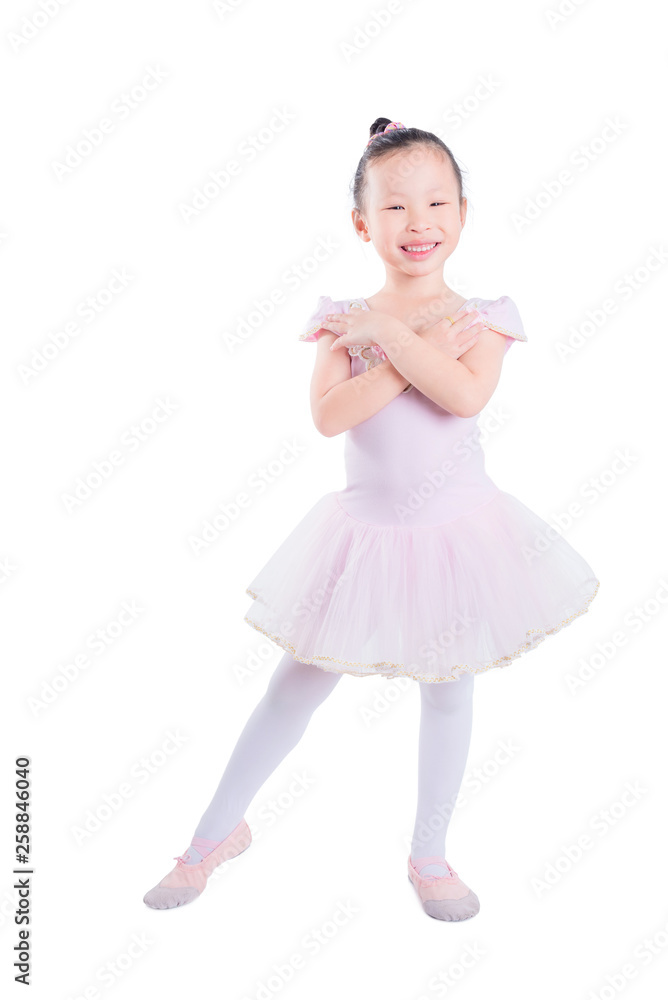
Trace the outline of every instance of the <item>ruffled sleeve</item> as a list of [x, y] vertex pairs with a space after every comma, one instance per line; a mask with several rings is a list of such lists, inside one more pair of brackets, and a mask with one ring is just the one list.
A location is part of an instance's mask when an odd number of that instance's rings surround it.
[[487, 327], [505, 336], [506, 340], [505, 354], [515, 340], [527, 342], [527, 337], [525, 333], [520, 315], [515, 303], [509, 296], [503, 296], [485, 305], [474, 303], [483, 318]]
[[[327, 314], [337, 312], [345, 312], [342, 302], [334, 301], [328, 296], [323, 295], [319, 297], [316, 309], [309, 318], [305, 325], [304, 330], [299, 336], [298, 340], [307, 341], [317, 341], [321, 330], [321, 324]], [[327, 330], [325, 332], [337, 332]]]

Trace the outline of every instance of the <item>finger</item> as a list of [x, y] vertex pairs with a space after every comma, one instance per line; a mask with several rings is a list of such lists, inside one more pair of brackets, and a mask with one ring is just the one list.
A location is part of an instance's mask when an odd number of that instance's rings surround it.
[[459, 315], [456, 313], [445, 318], [450, 322], [451, 326], [456, 328], [458, 331], [462, 328], [462, 324], [466, 321], [470, 321], [470, 316], [466, 314]]
[[461, 331], [457, 334], [458, 342], [460, 343], [464, 343], [472, 336], [478, 336], [481, 331], [485, 328], [485, 324], [481, 322]]
[[459, 349], [462, 355], [475, 346], [479, 341], [478, 335], [474, 337], [467, 341], [462, 344]]
[[324, 320], [320, 329], [325, 329], [331, 332], [342, 334], [348, 332], [349, 327], [344, 323], [334, 320], [330, 321]]
[[[483, 323], [483, 319], [480, 313], [474, 312], [466, 313], [457, 320], [455, 324], [458, 331], [465, 330], [471, 323], [475, 321], [476, 325]], [[472, 325], [470, 329], [474, 329]]]

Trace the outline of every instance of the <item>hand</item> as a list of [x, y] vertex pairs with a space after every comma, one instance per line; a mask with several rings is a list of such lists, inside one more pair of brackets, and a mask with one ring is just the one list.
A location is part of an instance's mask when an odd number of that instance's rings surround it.
[[[427, 340], [449, 356], [456, 360], [477, 343], [480, 330], [484, 328], [486, 324], [482, 318], [467, 329], [463, 329], [480, 315], [476, 309], [469, 313], [463, 312], [463, 306], [449, 318], [445, 317], [435, 323], [418, 335]], [[454, 324], [449, 320], [454, 319]]]
[[375, 310], [354, 309], [349, 312], [327, 314], [321, 324], [322, 328], [338, 334], [337, 340], [331, 345], [331, 350], [341, 349], [356, 345], [363, 346], [379, 346], [377, 337], [381, 330], [386, 331], [392, 326], [398, 327], [403, 325], [395, 317]]

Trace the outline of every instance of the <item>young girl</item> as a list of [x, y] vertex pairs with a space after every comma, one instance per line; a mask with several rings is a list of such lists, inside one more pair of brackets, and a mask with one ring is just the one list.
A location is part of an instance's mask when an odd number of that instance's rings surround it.
[[316, 428], [328, 438], [346, 431], [347, 488], [321, 496], [246, 588], [253, 602], [244, 620], [286, 651], [243, 729], [212, 800], [200, 820], [187, 853], [143, 899], [152, 908], [176, 907], [198, 897], [215, 867], [246, 850], [252, 838], [243, 814], [257, 792], [302, 736], [313, 713], [344, 675], [414, 678], [421, 688], [418, 802], [407, 872], [426, 913], [440, 920], [463, 920], [479, 912], [479, 900], [444, 857], [447, 827], [463, 777], [470, 742], [474, 675], [509, 663], [586, 612], [600, 585], [591, 568], [563, 537], [516, 498], [498, 488], [485, 471], [476, 420], [498, 385], [504, 355], [515, 342], [527, 342], [516, 305], [510, 297], [465, 299], [444, 284], [442, 267], [457, 246], [468, 210], [460, 170], [449, 148], [431, 132], [376, 119], [354, 177], [352, 221], [359, 238], [373, 243], [387, 270], [384, 287], [370, 297], [335, 300], [323, 295], [299, 339], [318, 343], [309, 399]]

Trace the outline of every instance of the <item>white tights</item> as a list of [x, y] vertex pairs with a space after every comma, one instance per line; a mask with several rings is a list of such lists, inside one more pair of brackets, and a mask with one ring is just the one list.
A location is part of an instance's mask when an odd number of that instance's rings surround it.
[[[343, 675], [299, 662], [286, 652], [279, 662], [262, 697], [250, 715], [236, 743], [212, 800], [201, 818], [194, 835], [218, 842], [228, 836], [243, 817], [252, 799], [288, 753], [300, 740], [315, 710], [330, 694]], [[473, 675], [464, 672], [456, 682], [420, 682], [421, 704], [418, 761], [418, 785], [417, 810], [411, 848], [412, 859], [428, 856], [444, 856], [447, 827], [463, 777], [471, 735]], [[422, 874], [444, 874], [445, 867], [429, 865], [420, 869]], [[188, 848], [193, 864], [201, 858], [192, 846]]]

